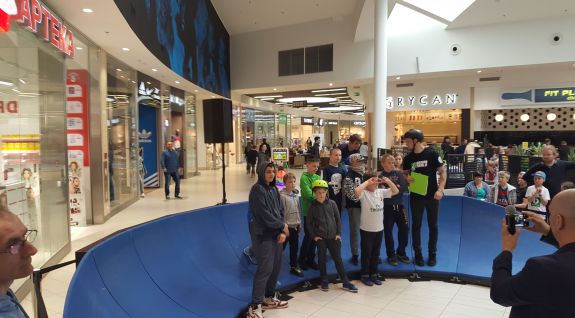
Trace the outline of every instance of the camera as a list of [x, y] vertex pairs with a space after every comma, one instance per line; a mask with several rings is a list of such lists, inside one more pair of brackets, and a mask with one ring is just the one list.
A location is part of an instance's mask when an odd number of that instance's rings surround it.
[[513, 214], [507, 214], [506, 217], [506, 222], [508, 231], [510, 234], [514, 234], [516, 230], [516, 227], [529, 227], [530, 225], [526, 215], [522, 213], [518, 212], [517, 212]]

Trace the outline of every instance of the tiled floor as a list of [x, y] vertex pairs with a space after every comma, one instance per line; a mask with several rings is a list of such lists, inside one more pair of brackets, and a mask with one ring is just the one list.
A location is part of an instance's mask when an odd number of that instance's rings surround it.
[[[399, 278], [385, 281], [384, 286], [366, 287], [356, 281], [360, 293], [354, 294], [344, 291], [332, 284], [329, 293], [318, 290], [294, 293], [288, 309], [265, 312], [267, 317], [327, 317], [331, 318], [344, 317], [384, 317], [388, 318], [399, 317], [479, 317], [483, 318], [498, 317], [507, 317], [509, 313], [505, 308], [492, 303], [489, 297], [489, 288], [467, 285], [457, 285], [439, 282], [410, 282]], [[79, 249], [120, 229], [174, 213], [215, 205], [222, 198], [221, 171], [202, 171], [200, 176], [182, 181], [182, 194], [186, 200], [164, 200], [163, 191], [159, 190], [148, 193], [145, 198], [132, 205], [109, 220], [105, 224], [72, 229], [72, 251]], [[62, 317], [63, 308], [67, 289], [74, 271], [74, 266], [69, 266], [48, 274], [43, 281], [43, 294], [50, 318]], [[251, 186], [255, 180], [246, 176], [242, 164], [226, 169], [227, 198], [229, 202], [246, 201]], [[24, 306], [33, 318], [31, 295], [22, 300]], [[73, 253], [69, 253], [65, 260], [73, 260]], [[297, 172], [298, 177], [302, 172]]]

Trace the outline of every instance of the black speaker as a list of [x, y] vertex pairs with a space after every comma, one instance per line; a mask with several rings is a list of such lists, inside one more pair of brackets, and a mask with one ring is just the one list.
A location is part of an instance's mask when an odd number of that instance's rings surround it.
[[233, 142], [232, 109], [232, 105], [231, 101], [224, 99], [209, 99], [203, 101], [204, 133], [204, 141], [206, 144], [221, 143], [228, 143]]

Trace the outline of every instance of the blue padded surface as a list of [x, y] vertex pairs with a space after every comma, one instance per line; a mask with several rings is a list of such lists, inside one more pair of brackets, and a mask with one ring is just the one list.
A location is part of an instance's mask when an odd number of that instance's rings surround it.
[[[191, 211], [171, 216], [136, 227], [114, 237], [95, 247], [87, 254], [75, 273], [68, 292], [64, 316], [69, 317], [234, 317], [250, 302], [253, 275], [256, 269], [243, 254], [243, 249], [250, 244], [247, 221], [247, 202]], [[485, 278], [491, 276], [491, 261], [500, 251], [500, 227], [505, 209], [492, 204], [463, 197], [446, 196], [440, 204], [439, 226], [438, 263], [436, 267], [415, 267], [411, 264], [392, 267], [385, 262], [379, 267], [383, 272], [406, 273], [417, 272], [442, 275], [464, 275]], [[522, 232], [518, 250], [514, 254], [514, 272], [518, 271], [528, 257], [552, 253], [554, 248], [538, 241], [539, 236], [529, 232]], [[319, 278], [319, 271], [307, 270], [303, 278], [289, 274], [289, 249], [285, 249], [280, 277], [281, 287], [293, 287], [307, 280]], [[360, 267], [349, 264], [350, 257], [348, 215], [345, 209], [342, 214], [342, 255], [347, 273], [359, 271]], [[427, 222], [425, 216], [422, 228], [422, 247], [426, 255], [428, 235]], [[328, 272], [331, 276], [336, 274], [333, 262], [328, 255]], [[381, 258], [386, 259], [385, 246], [382, 243]], [[407, 252], [412, 257], [411, 234]], [[300, 232], [300, 243], [303, 236]]]
[[131, 317], [199, 317], [177, 304], [168, 296], [153, 282], [143, 266], [133, 244], [132, 235], [132, 230], [128, 230], [101, 244], [94, 249], [94, 259], [102, 279], [112, 295]]
[[104, 284], [96, 267], [92, 252], [88, 252], [84, 257], [77, 270], [77, 273], [81, 273], [81, 279], [76, 278], [72, 280], [68, 289], [64, 311], [64, 317], [68, 317], [72, 318], [84, 316], [84, 313], [88, 313], [92, 317], [114, 317], [121, 318], [129, 316], [112, 296], [107, 288]]

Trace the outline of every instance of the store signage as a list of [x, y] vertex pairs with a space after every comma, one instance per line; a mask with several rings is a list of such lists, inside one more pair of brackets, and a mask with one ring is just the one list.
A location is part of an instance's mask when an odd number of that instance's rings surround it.
[[10, 16], [12, 16], [16, 15], [18, 11], [17, 8], [15, 0], [0, 0], [0, 32], [8, 32], [10, 28]]
[[441, 95], [440, 94], [430, 95], [425, 94], [417, 96], [397, 97], [387, 97], [386, 102], [386, 108], [391, 109], [395, 107], [416, 106], [424, 106], [447, 105], [453, 105], [457, 103], [458, 94], [454, 93], [449, 93]]
[[55, 15], [39, 0], [19, 0], [18, 13], [16, 16], [17, 21], [21, 24], [26, 26], [33, 33], [38, 34], [39, 26], [43, 26], [43, 37], [45, 41], [49, 42], [60, 51], [71, 57], [75, 56], [74, 55], [75, 50], [72, 30], [71, 32], [62, 21], [62, 19]]
[[366, 124], [366, 122], [364, 121], [353, 121], [353, 126], [365, 126]]
[[533, 89], [514, 91], [506, 91], [501, 94], [501, 100], [503, 104], [507, 104], [511, 103], [525, 105], [523, 104], [542, 103], [575, 103], [575, 87], [563, 87], [561, 88], [553, 88]]
[[171, 94], [169, 99], [171, 103], [180, 107], [183, 107], [185, 103], [184, 99], [178, 96], [173, 95]]
[[150, 87], [146, 85], [146, 82], [142, 81], [141, 81], [139, 85], [138, 94], [142, 97], [148, 97], [152, 99], [160, 101], [161, 100], [160, 93], [160, 89], [156, 87]]
[[313, 117], [301, 117], [301, 125], [312, 125], [312, 126], [314, 125], [314, 121]]
[[288, 124], [287, 123], [287, 114], [285, 113], [279, 113], [278, 116], [278, 123], [284, 125]]
[[292, 103], [292, 107], [296, 108], [307, 107], [307, 100], [302, 100], [300, 101], [293, 101]]
[[327, 121], [327, 125], [338, 125], [338, 122], [336, 121]]
[[19, 111], [18, 102], [16, 101], [0, 101], [0, 114], [17, 114]]

